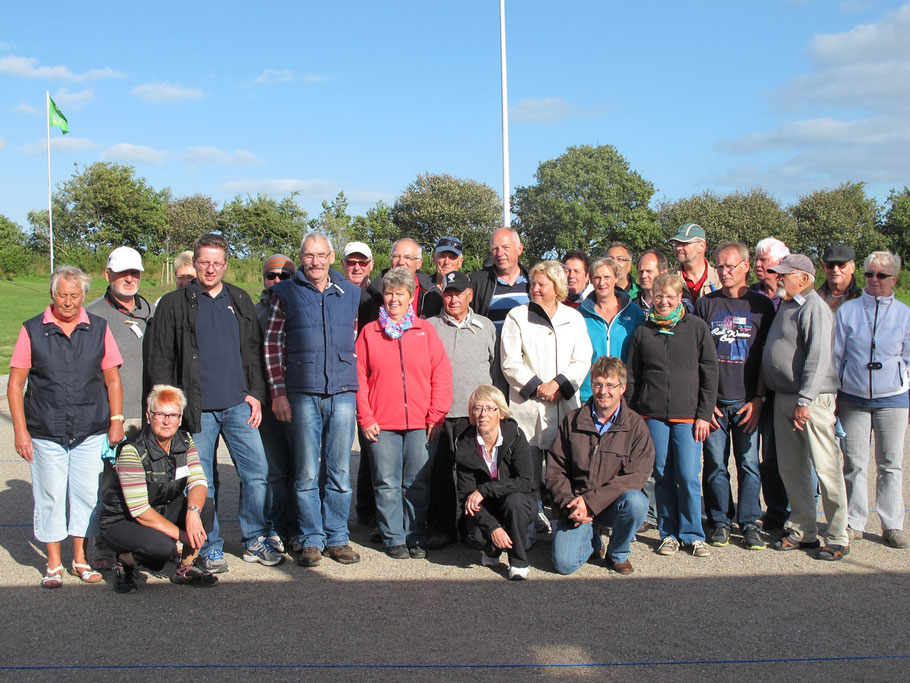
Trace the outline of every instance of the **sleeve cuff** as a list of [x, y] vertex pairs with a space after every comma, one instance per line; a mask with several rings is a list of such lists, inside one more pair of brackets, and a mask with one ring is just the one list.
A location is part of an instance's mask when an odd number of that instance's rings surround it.
[[563, 375], [559, 374], [555, 379], [559, 386], [560, 392], [565, 400], [567, 400], [575, 394], [576, 390], [570, 381]]
[[543, 384], [543, 381], [535, 375], [519, 392], [519, 394], [522, 398], [527, 399], [533, 396], [539, 386]]

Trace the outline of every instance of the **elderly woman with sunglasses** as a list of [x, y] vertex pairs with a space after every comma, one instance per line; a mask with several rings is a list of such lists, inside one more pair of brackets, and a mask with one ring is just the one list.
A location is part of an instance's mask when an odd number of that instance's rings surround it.
[[908, 419], [908, 391], [910, 379], [910, 307], [896, 300], [893, 290], [901, 265], [899, 257], [887, 251], [877, 251], [868, 255], [864, 263], [866, 284], [860, 298], [845, 302], [837, 310], [834, 353], [840, 384], [837, 400], [839, 418], [846, 434], [841, 443], [845, 461], [844, 470], [848, 502], [848, 532], [851, 538], [861, 537], [868, 518], [867, 473], [871, 432], [874, 436], [877, 469], [876, 500], [885, 544], [895, 548], [906, 548], [910, 543], [902, 530], [905, 506], [902, 497], [902, 465], [905, 435]]

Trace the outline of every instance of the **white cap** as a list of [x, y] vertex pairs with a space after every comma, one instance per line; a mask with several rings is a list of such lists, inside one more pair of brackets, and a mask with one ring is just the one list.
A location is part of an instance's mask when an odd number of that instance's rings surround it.
[[119, 273], [130, 270], [136, 270], [144, 273], [141, 255], [135, 250], [129, 247], [121, 246], [113, 250], [110, 254], [107, 261], [107, 269], [115, 273]]
[[344, 247], [343, 258], [346, 258], [352, 254], [362, 254], [372, 261], [372, 252], [369, 246], [362, 242], [357, 241], [349, 243]]

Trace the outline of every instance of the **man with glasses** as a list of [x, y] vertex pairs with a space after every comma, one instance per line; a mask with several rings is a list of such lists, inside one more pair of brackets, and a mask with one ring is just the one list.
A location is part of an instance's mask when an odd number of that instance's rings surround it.
[[[761, 487], [757, 430], [765, 398], [765, 389], [761, 374], [762, 351], [774, 313], [774, 306], [767, 297], [748, 288], [746, 282], [750, 268], [748, 247], [739, 242], [723, 242], [716, 252], [716, 266], [722, 289], [702, 296], [695, 305], [696, 314], [708, 324], [716, 346], [718, 361], [718, 394], [712, 424], [713, 430], [704, 443], [703, 485], [705, 510], [709, 526], [707, 540], [712, 546], [728, 546], [734, 517], [742, 533], [744, 547], [751, 550], [763, 549], [765, 545], [757, 523], [761, 515]], [[738, 498], [734, 506], [728, 469], [731, 444], [737, 470]]]
[[[627, 575], [633, 572], [630, 556], [632, 539], [645, 520], [649, 502], [642, 490], [654, 466], [655, 450], [643, 418], [629, 408], [623, 396], [626, 388], [627, 370], [620, 358], [602, 356], [591, 368], [592, 397], [581, 407], [570, 412], [561, 422], [556, 439], [549, 450], [546, 482], [552, 497], [554, 513], [558, 514], [552, 545], [552, 559], [557, 572], [569, 575], [585, 564], [594, 551], [618, 574]], [[598, 529], [613, 528], [607, 546]]]
[[817, 291], [819, 295], [829, 306], [834, 313], [845, 301], [859, 298], [862, 293], [856, 282], [854, 273], [855, 269], [855, 255], [853, 249], [844, 245], [834, 245], [826, 248], [823, 254], [823, 264], [827, 279]]
[[[208, 496], [218, 505], [216, 449], [219, 436], [224, 439], [241, 480], [241, 492], [238, 516], [244, 549], [243, 560], [269, 566], [278, 565], [284, 558], [268, 539], [270, 525], [266, 514], [268, 464], [258, 429], [266, 389], [262, 366], [262, 336], [252, 299], [243, 289], [223, 281], [229, 253], [229, 243], [221, 234], [205, 234], [194, 245], [195, 282], [165, 295], [160, 302], [150, 329], [148, 368], [151, 383], [177, 386], [183, 389], [188, 401], [183, 420], [184, 429], [192, 433], [208, 483]], [[228, 571], [216, 516], [213, 529], [201, 551], [205, 568], [214, 573]]]
[[273, 285], [269, 317], [265, 337], [265, 362], [275, 418], [291, 426], [298, 524], [293, 545], [302, 552], [296, 561], [299, 566], [314, 567], [324, 555], [344, 565], [359, 562], [360, 556], [349, 544], [348, 518], [351, 504], [350, 461], [355, 428], [357, 378], [355, 342], [360, 290], [331, 268], [336, 255], [327, 235], [312, 232], [303, 239], [300, 251], [300, 267], [293, 278]]
[[[405, 267], [414, 274], [416, 288], [413, 306], [416, 315], [421, 318], [427, 319], [439, 313], [442, 309], [442, 300], [441, 293], [428, 275], [420, 270], [423, 261], [422, 248], [416, 241], [410, 238], [401, 238], [393, 244], [391, 252], [390, 268]], [[368, 289], [372, 302], [369, 311], [364, 311], [368, 318], [359, 320], [360, 328], [379, 318], [379, 308], [383, 305], [382, 292], [382, 277], [390, 269], [385, 269], [377, 279], [371, 283]]]
[[671, 272], [682, 280], [686, 289], [683, 294], [695, 304], [700, 296], [720, 289], [721, 285], [716, 271], [711, 265], [705, 255], [707, 247], [705, 230], [700, 225], [693, 223], [687, 223], [680, 226], [668, 241], [672, 245], [679, 267]]
[[629, 294], [630, 298], [634, 301], [638, 297], [640, 290], [639, 286], [632, 275], [631, 270], [634, 259], [632, 254], [628, 247], [622, 242], [614, 242], [609, 245], [605, 256], [612, 258], [618, 262], [621, 272], [616, 284]]
[[355, 241], [345, 245], [341, 261], [342, 272], [346, 280], [359, 287], [361, 291], [361, 299], [358, 314], [359, 324], [364, 324], [369, 317], [372, 298], [369, 292], [371, 281], [370, 276], [374, 266], [371, 248], [363, 242]]

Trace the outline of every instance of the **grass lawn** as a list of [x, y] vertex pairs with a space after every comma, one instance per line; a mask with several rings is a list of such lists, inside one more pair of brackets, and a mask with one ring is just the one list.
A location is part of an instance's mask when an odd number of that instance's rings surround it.
[[[0, 376], [9, 372], [9, 361], [22, 324], [26, 320], [42, 312], [50, 302], [49, 279], [45, 277], [17, 278], [13, 280], [0, 280]], [[172, 289], [173, 285], [166, 284], [158, 285], [153, 282], [143, 282], [140, 292], [144, 298], [153, 302]], [[106, 283], [102, 277], [93, 277], [93, 286], [85, 302], [89, 303], [104, 294]], [[251, 294], [256, 302], [263, 286], [259, 283], [236, 283]]]

